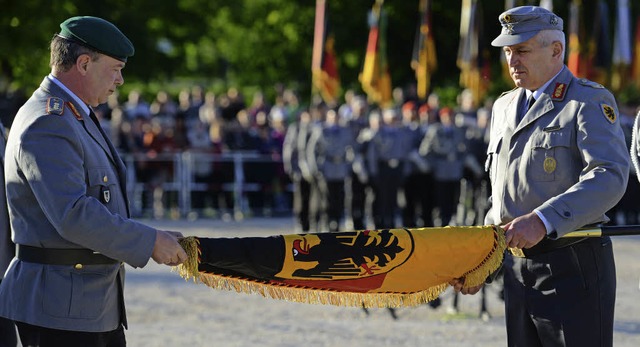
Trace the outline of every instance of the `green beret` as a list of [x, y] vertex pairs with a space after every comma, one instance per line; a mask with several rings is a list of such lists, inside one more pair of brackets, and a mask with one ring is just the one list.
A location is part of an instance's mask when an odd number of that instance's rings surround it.
[[101, 18], [88, 16], [76, 16], [68, 19], [60, 24], [61, 32], [57, 35], [63, 38], [80, 44], [121, 61], [126, 62], [127, 58], [134, 55], [134, 47], [130, 40], [113, 24]]

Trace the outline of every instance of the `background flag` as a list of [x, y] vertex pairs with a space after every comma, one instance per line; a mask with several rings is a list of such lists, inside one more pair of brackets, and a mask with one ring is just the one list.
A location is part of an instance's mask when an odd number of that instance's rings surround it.
[[316, 8], [312, 62], [312, 82], [314, 92], [320, 94], [325, 103], [331, 106], [337, 105], [340, 89], [340, 83], [334, 46], [335, 39], [333, 35], [328, 32], [328, 24], [326, 9], [326, 0], [316, 0]]
[[611, 67], [611, 43], [609, 32], [610, 25], [609, 20], [609, 8], [604, 0], [600, 0], [596, 3], [593, 24], [593, 31], [588, 46], [588, 51], [589, 55], [587, 67], [587, 78], [604, 85], [608, 84], [608, 74]]
[[572, 0], [569, 9], [569, 28], [568, 59], [567, 66], [576, 77], [585, 77], [582, 59], [581, 46], [580, 39], [582, 38], [581, 31], [581, 16], [580, 12], [581, 8], [581, 0]]
[[462, 8], [460, 32], [460, 40], [457, 60], [457, 64], [461, 71], [460, 76], [460, 85], [464, 88], [470, 89], [473, 93], [475, 105], [479, 105], [480, 101], [484, 99], [489, 84], [490, 70], [489, 52], [484, 42], [482, 11], [480, 4], [477, 0], [463, 0], [462, 4]]
[[640, 15], [637, 16], [636, 22], [636, 26], [634, 42], [633, 49], [633, 57], [631, 69], [632, 75], [631, 73], [631, 78], [637, 88], [640, 89]]
[[617, 92], [626, 86], [629, 69], [632, 60], [631, 35], [630, 12], [629, 4], [628, 0], [617, 0], [617, 9], [613, 48], [613, 71], [611, 83], [611, 88]]
[[382, 107], [385, 107], [392, 103], [391, 79], [388, 66], [386, 54], [386, 38], [387, 18], [386, 13], [383, 9], [383, 0], [377, 0], [369, 14], [369, 25], [370, 29], [365, 57], [362, 71], [359, 77], [363, 90], [367, 95], [370, 102], [376, 103]]
[[415, 70], [417, 85], [417, 94], [420, 99], [425, 100], [430, 90], [430, 82], [432, 73], [437, 69], [437, 59], [431, 21], [431, 0], [420, 0], [419, 4], [420, 22], [418, 26], [411, 64], [411, 68]]

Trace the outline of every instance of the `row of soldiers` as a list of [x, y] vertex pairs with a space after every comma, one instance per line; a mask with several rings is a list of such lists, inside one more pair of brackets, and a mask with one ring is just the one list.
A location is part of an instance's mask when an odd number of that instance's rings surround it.
[[460, 109], [440, 108], [409, 101], [399, 106], [382, 109], [370, 109], [364, 98], [356, 96], [338, 109], [319, 106], [300, 113], [299, 119], [288, 127], [283, 146], [283, 164], [294, 185], [294, 212], [301, 232], [339, 231], [344, 224], [355, 230], [403, 227], [424, 227], [482, 223], [483, 211], [488, 196], [486, 180], [482, 166], [486, 153], [486, 128], [490, 111], [463, 106], [470, 101], [463, 98]]

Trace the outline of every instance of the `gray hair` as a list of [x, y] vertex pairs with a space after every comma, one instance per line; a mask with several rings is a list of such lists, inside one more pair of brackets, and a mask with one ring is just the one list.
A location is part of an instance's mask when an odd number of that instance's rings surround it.
[[49, 64], [51, 68], [64, 72], [70, 70], [75, 64], [79, 56], [85, 54], [89, 55], [92, 61], [97, 61], [100, 57], [99, 53], [89, 48], [82, 45], [63, 38], [57, 35], [55, 35], [51, 41], [50, 48], [50, 62]]
[[566, 47], [566, 41], [564, 32], [557, 30], [553, 30], [547, 29], [545, 30], [541, 30], [537, 35], [537, 39], [541, 46], [545, 47], [557, 41], [562, 44], [562, 56], [565, 57]]

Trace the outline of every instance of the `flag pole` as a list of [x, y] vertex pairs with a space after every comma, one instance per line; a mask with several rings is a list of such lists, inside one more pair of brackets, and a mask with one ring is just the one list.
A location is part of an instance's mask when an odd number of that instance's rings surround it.
[[587, 228], [582, 228], [564, 235], [563, 237], [590, 237], [613, 236], [621, 236], [640, 235], [640, 225], [621, 225], [619, 226], [606, 226]]

